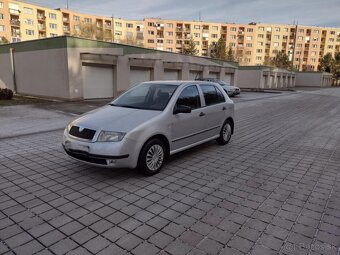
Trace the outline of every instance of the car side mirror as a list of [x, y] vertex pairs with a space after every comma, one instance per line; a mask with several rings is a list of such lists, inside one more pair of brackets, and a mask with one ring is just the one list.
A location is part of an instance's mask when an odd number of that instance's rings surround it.
[[173, 114], [184, 113], [191, 113], [191, 107], [183, 105], [180, 105], [176, 106], [173, 112]]

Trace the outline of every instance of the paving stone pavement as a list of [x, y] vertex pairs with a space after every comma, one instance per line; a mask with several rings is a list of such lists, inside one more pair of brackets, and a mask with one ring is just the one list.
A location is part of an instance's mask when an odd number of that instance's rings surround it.
[[0, 140], [0, 254], [209, 254], [339, 254], [340, 232], [340, 89], [327, 89], [319, 91], [304, 92], [236, 104], [236, 132], [227, 146], [218, 146], [214, 141], [172, 157], [160, 174], [152, 177], [145, 177], [132, 170], [114, 170], [97, 168], [80, 163], [66, 156], [60, 145], [62, 131], [54, 131]]

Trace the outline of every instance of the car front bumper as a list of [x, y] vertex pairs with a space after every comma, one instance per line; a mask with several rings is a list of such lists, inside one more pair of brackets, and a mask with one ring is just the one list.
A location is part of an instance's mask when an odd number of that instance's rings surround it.
[[124, 139], [120, 142], [90, 142], [82, 141], [73, 138], [69, 136], [64, 136], [64, 139], [62, 145], [66, 153], [73, 158], [88, 164], [109, 168], [134, 168], [137, 166], [137, 162], [139, 154], [136, 149], [139, 146], [133, 141], [128, 139]]

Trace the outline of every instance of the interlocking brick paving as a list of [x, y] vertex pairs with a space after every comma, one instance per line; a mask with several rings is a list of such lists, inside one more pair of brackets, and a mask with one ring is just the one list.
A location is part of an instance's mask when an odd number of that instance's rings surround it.
[[173, 156], [161, 172], [153, 177], [141, 176], [137, 171], [123, 169], [109, 170], [86, 165], [67, 157], [60, 146], [62, 130], [0, 140], [0, 254], [158, 254], [338, 254], [340, 244], [340, 89], [324, 89], [236, 103], [235, 135], [227, 146], [220, 146], [212, 142]]

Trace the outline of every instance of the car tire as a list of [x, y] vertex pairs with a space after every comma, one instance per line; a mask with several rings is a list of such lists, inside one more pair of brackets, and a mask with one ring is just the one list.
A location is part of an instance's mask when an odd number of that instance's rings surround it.
[[226, 120], [223, 125], [221, 129], [219, 138], [216, 139], [217, 143], [221, 145], [225, 145], [230, 141], [232, 134], [232, 125], [230, 120]]
[[138, 170], [142, 173], [146, 175], [153, 175], [159, 172], [163, 166], [166, 158], [166, 148], [164, 144], [161, 140], [155, 138], [150, 140], [145, 143], [140, 153], [139, 159], [138, 162]]

